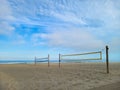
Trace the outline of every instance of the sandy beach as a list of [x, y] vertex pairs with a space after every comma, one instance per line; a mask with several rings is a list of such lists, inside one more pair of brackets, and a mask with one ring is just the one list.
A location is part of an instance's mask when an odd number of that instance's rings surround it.
[[[7, 65], [0, 65], [0, 90], [113, 90], [108, 88], [111, 87], [109, 86], [120, 88], [119, 86], [120, 78], [120, 63], [110, 63], [110, 72], [108, 75], [106, 72], [106, 67], [105, 63], [73, 63], [69, 64], [62, 64], [60, 69], [58, 66], [58, 64], [50, 64], [50, 67], [47, 66], [47, 64], [37, 64], [36, 66], [31, 64], [25, 64]], [[117, 89], [112, 89], [115, 90], [119, 90]], [[102, 89], [99, 88], [101, 87]], [[103, 89], [104, 88], [106, 89]]]

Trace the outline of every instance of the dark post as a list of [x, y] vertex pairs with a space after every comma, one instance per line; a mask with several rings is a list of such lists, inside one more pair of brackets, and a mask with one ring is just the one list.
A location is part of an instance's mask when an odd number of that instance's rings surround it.
[[59, 67], [60, 69], [60, 64], [61, 60], [60, 59], [61, 55], [59, 53]]
[[106, 63], [107, 73], [109, 73], [109, 62], [108, 51], [109, 49], [107, 45], [106, 47]]
[[48, 67], [50, 66], [49, 59], [50, 61], [50, 57], [48, 53]]

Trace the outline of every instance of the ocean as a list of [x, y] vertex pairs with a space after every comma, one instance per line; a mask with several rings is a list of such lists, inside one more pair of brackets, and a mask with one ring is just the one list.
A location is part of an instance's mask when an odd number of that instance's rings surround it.
[[[0, 64], [34, 64], [35, 62], [35, 60], [0, 60]], [[105, 60], [61, 60], [61, 63], [76, 63], [89, 62], [105, 62]], [[37, 61], [37, 63], [48, 63], [48, 60], [40, 60], [42, 61]], [[59, 60], [50, 60], [50, 63], [59, 63]], [[120, 60], [113, 60], [115, 61], [111, 60], [108, 62], [120, 62]]]
[[[0, 60], [0, 64], [34, 64], [35, 62], [35, 60]], [[48, 60], [44, 60], [44, 62], [42, 59], [41, 61], [37, 61], [37, 63], [48, 63]], [[50, 63], [58, 63], [58, 60], [50, 60]]]
[[[35, 60], [0, 60], [0, 64], [34, 64], [35, 62]], [[89, 60], [85, 60], [87, 61], [81, 60], [61, 60], [61, 63], [65, 63], [76, 62], [76, 63], [79, 62], [77, 63], [86, 62], [101, 62], [101, 60], [96, 60], [98, 61], [93, 60], [95, 61]], [[59, 63], [59, 60], [50, 60], [50, 63]], [[45, 61], [37, 61], [37, 63], [48, 63], [48, 60], [43, 60]]]

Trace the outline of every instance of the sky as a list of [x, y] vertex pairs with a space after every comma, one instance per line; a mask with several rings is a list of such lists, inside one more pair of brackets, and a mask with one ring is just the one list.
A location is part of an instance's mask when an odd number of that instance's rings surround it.
[[63, 54], [76, 53], [78, 53], [96, 51], [103, 51], [103, 54], [105, 54], [105, 46], [108, 45], [109, 47], [109, 52], [110, 60], [113, 61], [120, 61], [120, 4], [120, 0], [0, 0], [0, 59], [24, 59], [33, 59], [35, 56], [40, 57], [46, 57], [49, 53], [52, 59], [57, 58], [59, 53]]

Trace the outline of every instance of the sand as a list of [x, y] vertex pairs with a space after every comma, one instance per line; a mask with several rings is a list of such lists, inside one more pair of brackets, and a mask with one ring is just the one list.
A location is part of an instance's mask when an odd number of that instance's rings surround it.
[[[110, 66], [110, 72], [108, 75], [106, 72], [106, 68], [105, 63], [76, 63], [77, 64], [73, 63], [69, 64], [62, 64], [60, 69], [58, 66], [58, 64], [51, 64], [50, 67], [47, 67], [47, 64], [39, 64], [35, 66], [36, 65], [28, 64], [4, 65], [0, 65], [0, 90], [113, 90], [108, 88], [110, 87], [109, 86], [113, 85], [113, 82], [116, 86], [114, 87], [120, 88], [118, 85], [120, 84], [116, 82], [120, 82], [120, 63], [111, 63]], [[106, 89], [100, 89], [100, 87], [104, 87]], [[118, 90], [119, 89], [112, 89], [114, 90]]]
[[120, 82], [116, 82], [116, 83], [109, 84], [107, 85], [103, 85], [103, 86], [90, 89], [91, 90], [120, 90]]

